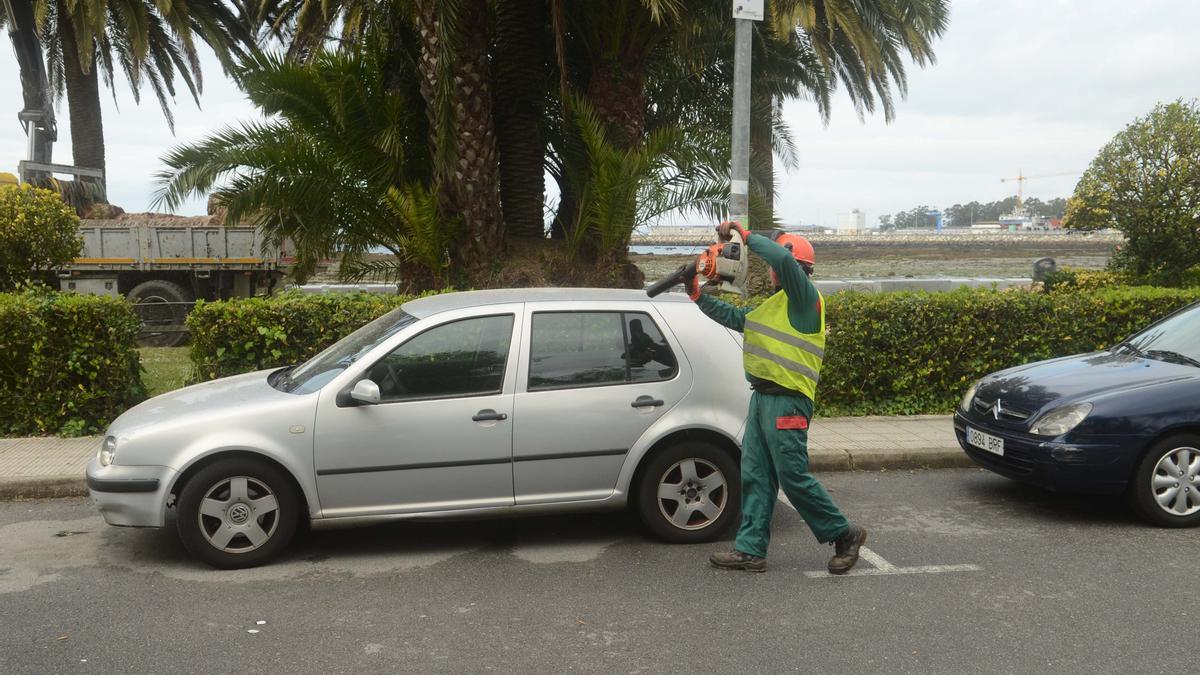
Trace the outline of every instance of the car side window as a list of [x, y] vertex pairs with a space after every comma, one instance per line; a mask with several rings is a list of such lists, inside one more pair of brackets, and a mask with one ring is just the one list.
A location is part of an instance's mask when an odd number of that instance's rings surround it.
[[620, 313], [595, 313], [575, 312], [547, 313], [534, 313], [532, 325], [529, 390], [550, 389], [620, 383], [626, 380], [625, 361], [621, 358], [624, 351], [622, 322]]
[[414, 337], [398, 347], [371, 367], [367, 376], [377, 384], [383, 401], [484, 395], [501, 393], [511, 337], [514, 318], [512, 314], [464, 319], [437, 326]]
[[647, 314], [614, 312], [541, 312], [533, 314], [528, 391], [597, 386], [672, 379], [677, 371], [676, 360], [661, 332]]
[[633, 382], [646, 382], [670, 379], [674, 377], [677, 371], [677, 362], [664, 336], [649, 316], [643, 313], [624, 313], [627, 345], [625, 359], [629, 367], [629, 379]]

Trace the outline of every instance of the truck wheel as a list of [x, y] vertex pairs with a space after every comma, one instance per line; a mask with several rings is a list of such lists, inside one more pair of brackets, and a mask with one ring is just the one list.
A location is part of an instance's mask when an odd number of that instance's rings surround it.
[[180, 538], [187, 549], [206, 563], [221, 569], [237, 569], [258, 566], [276, 557], [290, 542], [297, 528], [300, 502], [288, 478], [273, 466], [253, 459], [233, 458], [215, 462], [201, 470], [186, 483], [179, 496], [177, 526]]
[[186, 342], [188, 335], [184, 329], [184, 321], [190, 309], [189, 305], [172, 303], [188, 303], [194, 300], [192, 293], [184, 287], [169, 281], [156, 279], [147, 281], [137, 285], [126, 296], [137, 305], [137, 310], [143, 324], [143, 330], [138, 339], [139, 346], [163, 347], [172, 347], [181, 345]]
[[636, 489], [636, 509], [644, 525], [658, 538], [671, 543], [695, 543], [711, 541], [722, 535], [738, 518], [740, 510], [740, 477], [738, 465], [728, 454], [712, 444], [699, 441], [686, 441], [673, 446], [653, 457], [642, 473]]

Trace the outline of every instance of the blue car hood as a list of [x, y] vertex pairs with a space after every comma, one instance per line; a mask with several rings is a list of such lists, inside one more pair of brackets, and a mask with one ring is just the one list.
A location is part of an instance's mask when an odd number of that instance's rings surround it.
[[1200, 368], [1110, 352], [1097, 352], [1035, 363], [999, 372], [984, 379], [977, 391], [977, 398], [990, 402], [1000, 397], [1006, 406], [1034, 413], [1053, 403], [1062, 404], [1122, 393], [1171, 382], [1200, 378]]

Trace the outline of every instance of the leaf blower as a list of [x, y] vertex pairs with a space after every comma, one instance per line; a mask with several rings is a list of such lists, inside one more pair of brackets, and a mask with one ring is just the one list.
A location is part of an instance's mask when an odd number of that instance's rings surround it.
[[645, 291], [649, 297], [654, 297], [662, 293], [694, 276], [698, 276], [708, 281], [719, 282], [720, 289], [745, 295], [745, 285], [748, 272], [748, 248], [736, 228], [731, 230], [728, 240], [715, 243], [698, 255], [695, 261], [681, 267], [672, 274], [648, 287]]

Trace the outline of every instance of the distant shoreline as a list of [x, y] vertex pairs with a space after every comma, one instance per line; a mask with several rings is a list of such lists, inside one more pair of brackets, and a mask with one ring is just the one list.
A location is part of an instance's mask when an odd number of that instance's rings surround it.
[[[1031, 276], [1033, 262], [1044, 257], [1054, 258], [1059, 266], [1083, 269], [1101, 269], [1106, 266], [1114, 246], [1124, 240], [1120, 235], [1067, 235], [1056, 233], [999, 233], [943, 236], [930, 233], [925, 235], [871, 235], [861, 236], [815, 235], [811, 237], [817, 256], [815, 279], [958, 278], [1014, 278]], [[701, 251], [708, 243], [688, 243], [681, 245], [646, 246], [634, 244], [630, 248], [630, 259], [651, 280], [663, 278]]]
[[[928, 232], [894, 231], [877, 234], [804, 234], [813, 244], [844, 245], [892, 246], [899, 244], [931, 244], [945, 246], [973, 246], [981, 244], [1018, 244], [1029, 245], [1038, 244], [1054, 246], [1061, 244], [1075, 245], [1106, 246], [1110, 247], [1125, 240], [1121, 233], [1067, 233], [1063, 231], [1021, 231], [1015, 232], [959, 230], [946, 229], [942, 233]], [[631, 252], [638, 248], [651, 247], [696, 248], [706, 246], [716, 240], [715, 236], [710, 238], [640, 235], [635, 234], [631, 239]]]

